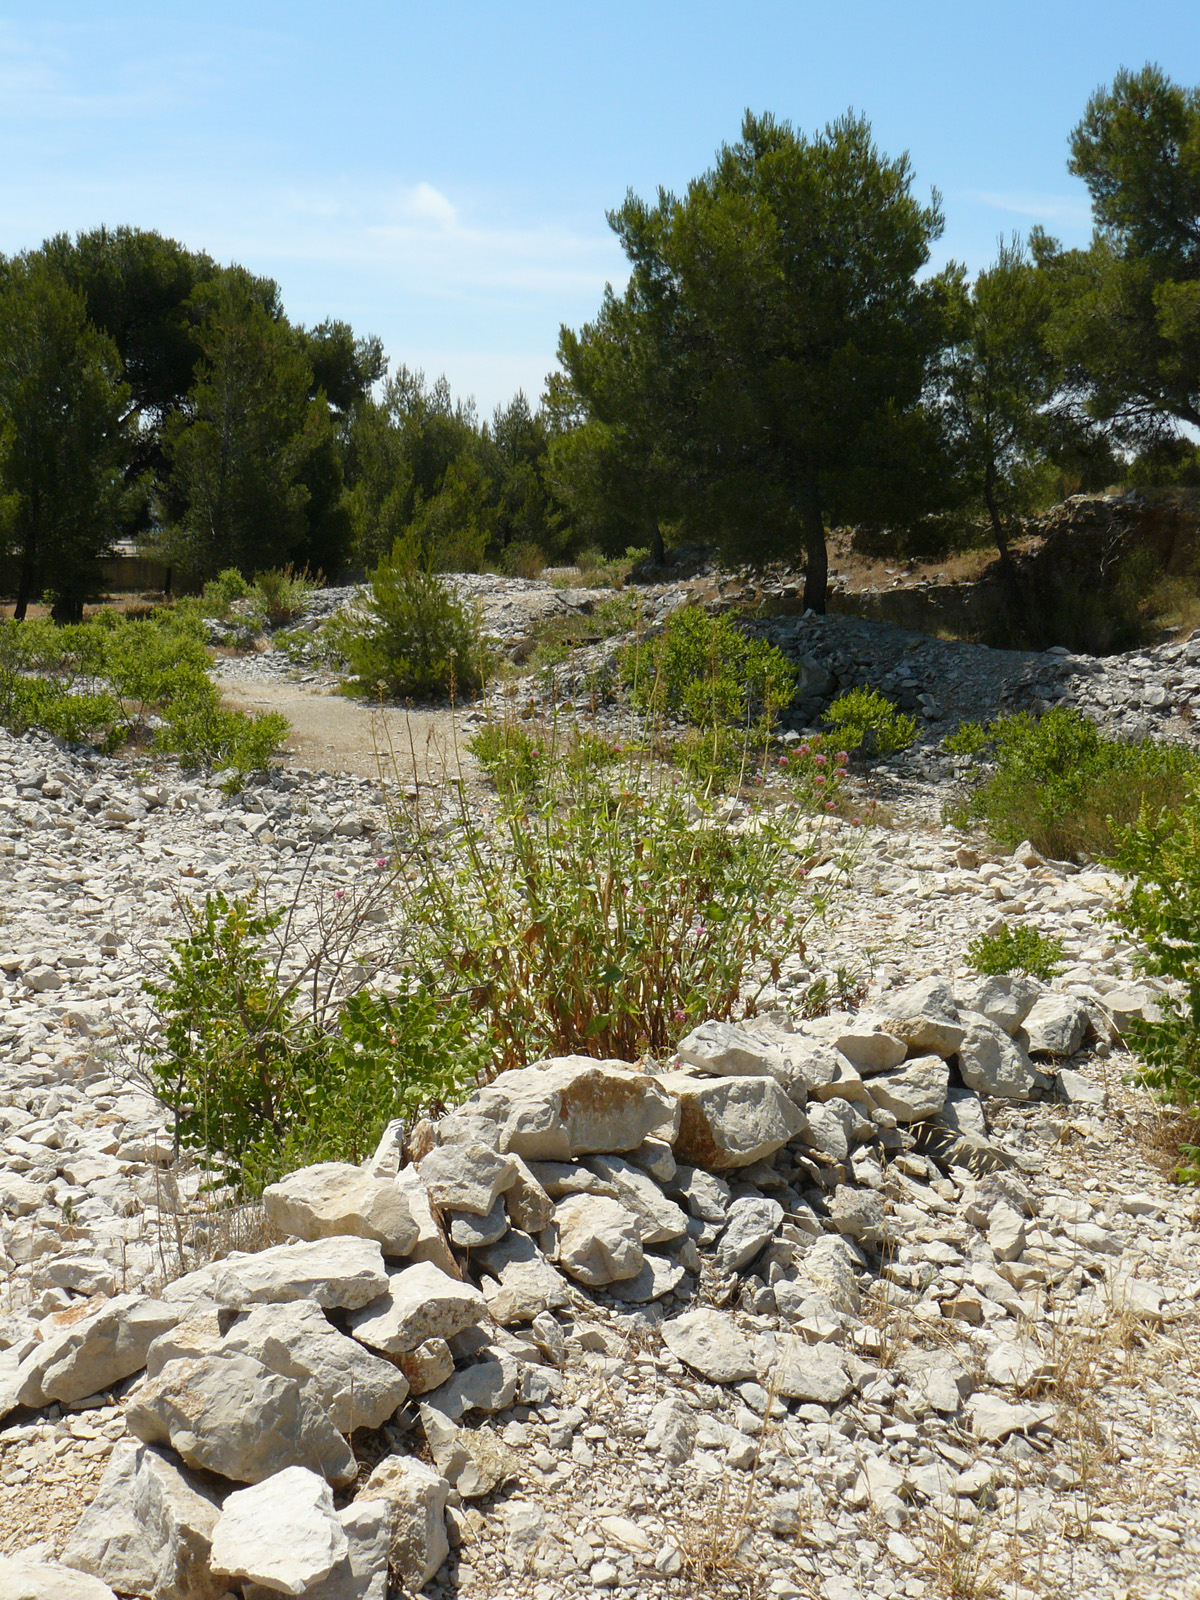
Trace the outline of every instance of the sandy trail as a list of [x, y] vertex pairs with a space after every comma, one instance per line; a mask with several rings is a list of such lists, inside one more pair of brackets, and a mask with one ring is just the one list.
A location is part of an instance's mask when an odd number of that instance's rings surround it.
[[478, 776], [478, 767], [466, 749], [461, 713], [362, 704], [322, 689], [284, 683], [220, 682], [222, 700], [231, 708], [252, 712], [281, 712], [294, 729], [281, 755], [285, 766], [345, 772], [407, 786], [415, 779], [423, 784], [438, 783], [460, 772], [467, 780]]

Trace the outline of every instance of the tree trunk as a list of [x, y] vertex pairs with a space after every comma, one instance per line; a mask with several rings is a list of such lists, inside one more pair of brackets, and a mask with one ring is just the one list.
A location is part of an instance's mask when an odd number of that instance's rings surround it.
[[828, 562], [819, 489], [816, 479], [814, 474], [805, 480], [802, 488], [800, 510], [805, 549], [805, 577], [803, 601], [805, 609], [822, 615], [826, 612]]
[[653, 563], [660, 568], [665, 565], [665, 547], [660, 524], [656, 517], [652, 526], [652, 541], [651, 550]]
[[1012, 556], [1004, 523], [1000, 515], [995, 493], [995, 465], [989, 461], [984, 476], [984, 499], [997, 549], [1000, 557], [1001, 571], [1009, 603], [1019, 612], [1023, 608], [1024, 598], [1016, 566]]

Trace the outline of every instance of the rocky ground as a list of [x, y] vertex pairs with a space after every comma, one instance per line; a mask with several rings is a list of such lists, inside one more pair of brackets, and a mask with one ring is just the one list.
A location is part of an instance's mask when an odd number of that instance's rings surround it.
[[[179, 901], [253, 886], [315, 914], [352, 901], [382, 955], [390, 816], [442, 803], [432, 769], [419, 784], [289, 768], [230, 796], [218, 780], [0, 736], [0, 1553], [0, 1596], [371, 1596], [403, 1581], [443, 1596], [693, 1595], [938, 1597], [1200, 1595], [1200, 1204], [1154, 1160], [1149, 1102], [1127, 1082], [1126, 1023], [1156, 1002], [1106, 915], [1121, 887], [1103, 872], [993, 852], [938, 823], [956, 771], [936, 745], [954, 719], [1067, 699], [1115, 727], [1186, 737], [1200, 685], [1200, 642], [1105, 661], [980, 650], [834, 616], [763, 624], [811, 668], [812, 702], [861, 677], [909, 698], [927, 730], [915, 750], [879, 778], [893, 826], [829, 825], [831, 912], [764, 998], [771, 1017], [746, 1030], [702, 1029], [649, 1071], [570, 1064], [513, 1076], [431, 1131], [399, 1174], [394, 1141], [363, 1172], [299, 1176], [270, 1197], [266, 1217], [227, 1218], [175, 1162], [165, 1118], [137, 1065], [150, 1012], [141, 984], [180, 927]], [[1015, 916], [1063, 939], [1069, 963], [1048, 992], [1018, 979], [982, 984], [963, 962], [969, 940]], [[491, 587], [494, 633], [522, 655], [531, 616], [594, 603], [587, 594], [511, 583]], [[508, 706], [578, 703], [589, 663], [575, 660], [507, 690]], [[221, 662], [222, 680], [320, 690], [321, 676], [260, 654]], [[847, 1009], [808, 1018], [816, 983]], [[650, 598], [659, 616], [688, 591], [675, 585]]]

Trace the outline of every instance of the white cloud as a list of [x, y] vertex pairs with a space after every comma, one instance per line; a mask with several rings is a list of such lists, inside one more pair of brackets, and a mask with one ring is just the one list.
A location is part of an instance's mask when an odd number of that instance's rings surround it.
[[431, 184], [422, 181], [411, 190], [407, 202], [407, 207], [413, 217], [448, 227], [453, 226], [457, 220], [455, 206]]
[[972, 191], [963, 195], [963, 199], [1014, 215], [1070, 227], [1086, 227], [1090, 220], [1091, 214], [1089, 203], [1082, 197], [1029, 192]]

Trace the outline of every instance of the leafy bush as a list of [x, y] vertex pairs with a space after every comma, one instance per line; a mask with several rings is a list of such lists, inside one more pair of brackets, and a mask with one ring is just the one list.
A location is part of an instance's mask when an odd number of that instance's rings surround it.
[[622, 657], [622, 673], [635, 705], [644, 711], [686, 721], [699, 729], [740, 728], [765, 736], [794, 693], [794, 670], [779, 650], [767, 641], [749, 638], [728, 615], [711, 616], [700, 607], [688, 606], [674, 612], [659, 635], [632, 645]]
[[223, 620], [228, 619], [234, 602], [248, 599], [252, 592], [252, 586], [237, 568], [227, 568], [205, 584], [201, 595], [195, 604], [201, 614]]
[[[244, 1194], [253, 1195], [284, 1172], [318, 1160], [364, 1161], [389, 1121], [398, 1116], [411, 1124], [422, 1111], [459, 1100], [485, 1059], [475, 1022], [464, 1002], [436, 998], [421, 988], [390, 998], [361, 989], [339, 1003], [313, 977], [323, 962], [337, 969], [347, 958], [356, 929], [353, 916], [336, 925], [333, 937], [290, 983], [283, 980], [270, 946], [283, 914], [217, 893], [189, 912], [187, 934], [176, 940], [162, 982], [146, 982], [162, 1031], [151, 1065], [157, 1091], [174, 1116], [177, 1146], [195, 1153], [201, 1165]], [[317, 1013], [300, 1010], [301, 982], [327, 997]]]
[[977, 756], [984, 752], [990, 743], [991, 736], [988, 730], [983, 724], [971, 721], [963, 721], [954, 732], [943, 740], [943, 746], [949, 753], [968, 756]]
[[539, 579], [546, 565], [545, 553], [537, 543], [530, 541], [515, 541], [506, 547], [501, 554], [499, 564], [502, 573], [508, 576], [533, 580]]
[[169, 612], [132, 623], [110, 613], [93, 622], [65, 627], [36, 622], [0, 622], [0, 723], [19, 734], [33, 728], [110, 753], [147, 736], [152, 719], [161, 722], [153, 737], [157, 747], [198, 764], [213, 762], [245, 772], [264, 765], [289, 733], [289, 724], [276, 714], [253, 717], [223, 709], [207, 671], [207, 657], [194, 616]]
[[1030, 924], [1022, 924], [1014, 927], [1007, 924], [996, 933], [982, 935], [967, 946], [968, 965], [981, 974], [987, 976], [1022, 971], [1047, 982], [1051, 981], [1060, 969], [1064, 948], [1061, 940], [1044, 934]]
[[532, 791], [545, 767], [543, 752], [530, 734], [521, 728], [501, 723], [487, 723], [468, 742], [468, 746], [503, 796], [526, 795]]
[[[690, 787], [626, 751], [616, 763], [600, 759], [597, 750], [551, 744], [540, 752], [536, 783], [501, 781], [496, 815], [481, 817], [462, 799], [453, 834], [437, 825], [396, 841], [407, 862], [402, 883], [408, 955], [427, 989], [463, 993], [489, 1030], [498, 1070], [571, 1051], [635, 1061], [643, 1052], [665, 1053], [687, 1027], [704, 1018], [752, 1013], [761, 987], [778, 975], [783, 956], [803, 948], [803, 928], [822, 907], [818, 892], [804, 889], [805, 848], [796, 833], [809, 827], [799, 808], [789, 800], [776, 813], [759, 806], [753, 826], [730, 829], [717, 823]], [[522, 777], [525, 752], [521, 739], [496, 739], [490, 747]]]
[[289, 562], [284, 568], [257, 572], [249, 595], [251, 615], [258, 621], [275, 628], [302, 615], [313, 593], [323, 582], [321, 574], [310, 574], [306, 567], [297, 572]]
[[1037, 718], [1025, 712], [1001, 719], [987, 728], [993, 771], [967, 799], [947, 809], [948, 819], [960, 826], [982, 821], [998, 842], [1011, 848], [1027, 837], [1038, 850], [1054, 858], [1111, 855], [1122, 830], [1133, 825], [1147, 806], [1152, 814], [1177, 810], [1200, 769], [1198, 757], [1181, 746], [1107, 739], [1093, 723], [1071, 708], [1056, 708]]
[[[1133, 824], [1119, 831], [1112, 864], [1134, 879], [1131, 889], [1112, 917], [1144, 944], [1138, 968], [1148, 975], [1168, 980], [1182, 991], [1159, 996], [1160, 1019], [1130, 1023], [1130, 1041], [1143, 1061], [1137, 1077], [1164, 1101], [1184, 1114], [1183, 1125], [1195, 1132], [1200, 1120], [1200, 792], [1193, 786], [1176, 812], [1146, 808]], [[1200, 1146], [1184, 1138], [1175, 1175], [1179, 1182], [1200, 1183]]]
[[918, 725], [915, 717], [901, 712], [880, 692], [866, 688], [855, 688], [834, 699], [824, 716], [847, 751], [857, 750], [866, 745], [866, 753], [885, 759], [911, 745], [916, 737]]
[[345, 614], [330, 625], [330, 640], [343, 655], [353, 676], [346, 686], [349, 693], [414, 698], [479, 692], [486, 681], [489, 663], [477, 615], [458, 601], [442, 579], [414, 563], [399, 542], [391, 555], [379, 563], [360, 611]]

